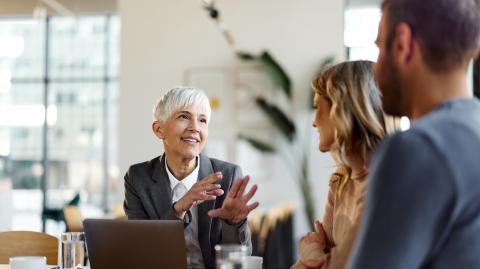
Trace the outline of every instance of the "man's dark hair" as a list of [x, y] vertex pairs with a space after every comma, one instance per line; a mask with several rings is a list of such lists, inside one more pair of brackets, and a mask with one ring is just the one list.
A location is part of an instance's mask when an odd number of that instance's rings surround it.
[[439, 71], [446, 71], [456, 68], [465, 63], [466, 60], [477, 55], [480, 48], [480, 0], [384, 0], [382, 4], [382, 9], [387, 12], [387, 16], [386, 20], [388, 33], [387, 38], [387, 48], [391, 47], [395, 34], [395, 29], [398, 24], [402, 22], [406, 23], [411, 27], [413, 34], [419, 41], [425, 62], [434, 70]]

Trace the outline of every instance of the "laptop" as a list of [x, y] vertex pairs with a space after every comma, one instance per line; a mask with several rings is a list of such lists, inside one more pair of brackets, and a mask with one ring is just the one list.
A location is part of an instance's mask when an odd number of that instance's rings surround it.
[[178, 268], [181, 269], [186, 268], [187, 264], [186, 259], [186, 250], [184, 238], [184, 227], [182, 221], [168, 220], [129, 220], [125, 221], [98, 219], [87, 219], [83, 222], [86, 239], [87, 248], [91, 269], [158, 269], [163, 268], [174, 269]]

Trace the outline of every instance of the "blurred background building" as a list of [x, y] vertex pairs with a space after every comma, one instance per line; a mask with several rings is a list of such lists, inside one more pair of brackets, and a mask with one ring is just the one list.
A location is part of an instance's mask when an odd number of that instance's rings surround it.
[[90, 1], [90, 6], [80, 7], [77, 3], [84, 5], [87, 1], [58, 2], [54, 1], [1, 1], [0, 41], [0, 183], [7, 194], [6, 189], [12, 189], [2, 206], [3, 210], [13, 213], [11, 217], [3, 218], [1, 228], [47, 230], [61, 229], [61, 223], [54, 214], [41, 216], [43, 211], [54, 213], [59, 210], [79, 193], [83, 204], [100, 213], [107, 212], [110, 201], [118, 199], [109, 194], [118, 177], [117, 160], [117, 122], [119, 47], [120, 21], [116, 12], [116, 3], [111, 1], [109, 9]]

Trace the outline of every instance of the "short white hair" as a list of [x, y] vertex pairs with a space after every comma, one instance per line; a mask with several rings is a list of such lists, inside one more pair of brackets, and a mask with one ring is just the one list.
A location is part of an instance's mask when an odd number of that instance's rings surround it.
[[206, 109], [207, 123], [210, 123], [211, 108], [209, 100], [205, 92], [199, 89], [192, 87], [181, 86], [177, 86], [169, 90], [162, 96], [159, 99], [156, 103], [153, 109], [153, 120], [162, 123], [167, 119], [174, 113], [179, 110], [187, 107], [196, 106], [200, 106]]

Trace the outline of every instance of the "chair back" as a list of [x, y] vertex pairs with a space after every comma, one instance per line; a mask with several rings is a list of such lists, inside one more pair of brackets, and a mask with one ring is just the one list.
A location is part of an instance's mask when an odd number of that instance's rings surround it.
[[58, 239], [55, 237], [44, 233], [29, 231], [9, 231], [5, 232], [0, 232], [0, 264], [9, 264], [9, 258], [15, 256], [45, 256], [47, 259], [47, 264], [51, 264], [54, 265], [58, 263]]
[[65, 206], [63, 211], [67, 230], [69, 232], [83, 232], [83, 219], [80, 208], [76, 206]]
[[123, 202], [118, 202], [120, 203], [116, 203], [112, 206], [111, 211], [115, 220], [119, 220], [123, 221], [124, 220], [128, 220], [128, 217], [127, 217], [123, 207]]

